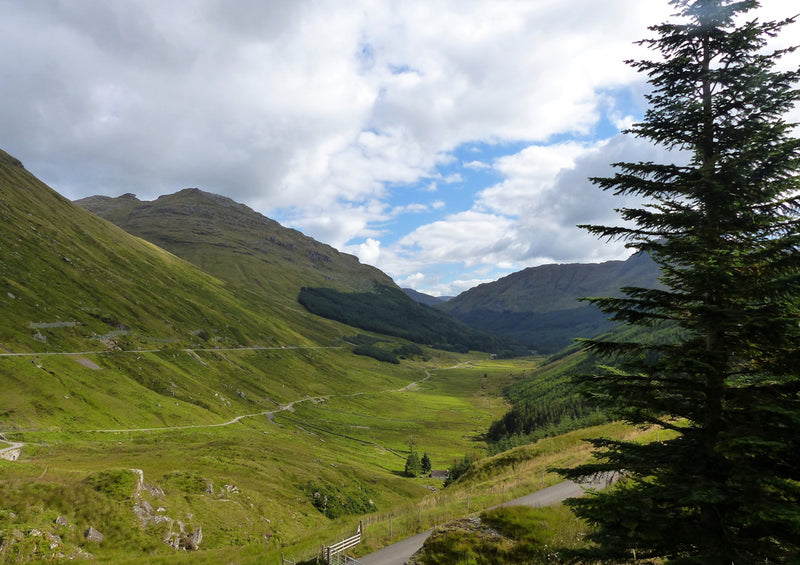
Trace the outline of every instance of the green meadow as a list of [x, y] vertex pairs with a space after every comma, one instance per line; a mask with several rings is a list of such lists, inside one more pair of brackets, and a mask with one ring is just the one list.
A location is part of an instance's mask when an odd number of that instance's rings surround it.
[[[411, 449], [429, 454], [436, 469], [445, 469], [468, 452], [480, 456], [487, 451], [482, 432], [508, 408], [501, 391], [539, 363], [537, 359], [496, 361], [483, 354], [458, 355], [433, 350], [395, 366], [354, 355], [345, 347], [256, 349], [255, 350], [122, 352], [0, 357], [0, 374], [7, 385], [0, 419], [6, 440], [26, 442], [19, 462], [0, 462], [0, 530], [5, 538], [34, 530], [60, 535], [62, 546], [51, 550], [42, 537], [34, 552], [30, 535], [0, 551], [0, 559], [10, 562], [48, 554], [88, 551], [100, 562], [135, 562], [145, 557], [150, 561], [269, 562], [283, 554], [308, 559], [320, 546], [352, 533], [360, 520], [372, 520], [375, 528], [370, 546], [389, 540], [380, 531], [381, 515], [404, 512], [427, 499], [442, 481], [402, 477], [404, 462]], [[162, 541], [180, 522], [187, 533], [203, 529], [199, 552], [176, 551]], [[133, 509], [144, 500], [163, 521], [141, 520]], [[83, 532], [91, 525], [106, 537], [102, 543], [85, 542]], [[147, 489], [136, 495], [136, 476], [129, 469], [141, 469]], [[410, 532], [420, 524], [397, 524], [391, 538]], [[67, 526], [54, 526], [57, 517], [66, 518]]]

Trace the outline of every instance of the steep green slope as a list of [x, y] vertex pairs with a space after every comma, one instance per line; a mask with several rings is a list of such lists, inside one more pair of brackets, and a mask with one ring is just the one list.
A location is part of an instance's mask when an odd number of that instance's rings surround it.
[[[613, 366], [616, 361], [612, 358], [600, 359], [594, 354], [583, 349], [580, 344], [574, 344], [554, 355], [525, 378], [509, 387], [504, 393], [513, 406], [503, 417], [493, 423], [488, 430], [487, 439], [493, 444], [492, 451], [501, 451], [519, 445], [523, 445], [539, 439], [601, 423], [614, 416], [600, 411], [595, 403], [575, 381], [576, 376], [594, 374], [600, 365]], [[682, 331], [668, 323], [656, 328], [645, 328], [620, 325], [608, 333], [623, 342], [646, 342], [662, 344], [675, 344]]]
[[648, 256], [634, 255], [626, 261], [613, 261], [597, 264], [545, 265], [526, 269], [495, 281], [477, 286], [436, 307], [477, 328], [515, 339], [543, 353], [554, 353], [567, 346], [575, 337], [590, 337], [611, 329], [611, 325], [599, 310], [578, 300], [590, 296], [619, 296], [621, 286], [657, 287], [658, 267]]
[[55, 351], [73, 348], [88, 348], [152, 346], [167, 343], [186, 345], [232, 346], [306, 340], [281, 320], [269, 317], [263, 303], [233, 292], [228, 285], [155, 246], [131, 235], [66, 200], [43, 184], [6, 153], [0, 153], [0, 296], [4, 317], [0, 325], [0, 343], [7, 349], [17, 351]]
[[510, 352], [513, 346], [483, 332], [467, 326], [448, 315], [420, 306], [402, 292], [388, 276], [373, 267], [361, 264], [354, 256], [341, 253], [294, 230], [286, 228], [243, 205], [224, 197], [194, 189], [186, 189], [150, 202], [142, 202], [130, 194], [115, 198], [95, 196], [76, 201], [80, 205], [113, 222], [127, 231], [154, 243], [197, 265], [204, 270], [260, 297], [290, 319], [300, 319], [305, 314], [297, 300], [311, 313], [370, 331], [401, 337], [425, 344], [452, 350], [478, 349], [495, 353]]

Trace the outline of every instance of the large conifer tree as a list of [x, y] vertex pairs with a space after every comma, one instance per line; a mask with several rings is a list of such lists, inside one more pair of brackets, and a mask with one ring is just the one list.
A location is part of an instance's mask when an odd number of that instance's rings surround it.
[[627, 132], [681, 152], [675, 163], [617, 163], [614, 177], [593, 179], [601, 188], [622, 195], [641, 195], [648, 204], [620, 210], [625, 226], [585, 226], [600, 237], [624, 239], [631, 248], [650, 253], [662, 268], [663, 290], [627, 288], [623, 299], [591, 299], [614, 319], [636, 325], [680, 327], [681, 340], [672, 343], [587, 341], [589, 349], [615, 358], [614, 368], [583, 379], [588, 391], [632, 423], [666, 429], [661, 441], [648, 444], [607, 440], [596, 441], [598, 461], [565, 473], [572, 478], [616, 470], [622, 478], [614, 488], [569, 502], [577, 514], [594, 525], [589, 555], [616, 563], [661, 558], [667, 563], [739, 564], [800, 562], [800, 182], [800, 143], [783, 117], [800, 97], [795, 86], [800, 73], [776, 71], [775, 63], [786, 51], [765, 52], [766, 42], [792, 21], [760, 22], [747, 14], [758, 2], [723, 0], [672, 1], [679, 12], [672, 22], [650, 27], [656, 37], [642, 42], [660, 55], [652, 60], [630, 63], [648, 76], [652, 89], [644, 119]]

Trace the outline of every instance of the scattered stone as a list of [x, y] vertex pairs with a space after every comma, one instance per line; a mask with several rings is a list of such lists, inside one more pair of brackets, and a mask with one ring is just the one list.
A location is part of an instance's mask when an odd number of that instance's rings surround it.
[[13, 299], [11, 300], [16, 299], [16, 297], [13, 293], [9, 292], [7, 294], [8, 298]]
[[45, 343], [47, 342], [47, 337], [42, 334], [38, 331], [34, 334], [33, 339], [40, 342]]
[[58, 516], [54, 521], [54, 522], [57, 526], [66, 527], [68, 524], [67, 518], [63, 516]]
[[144, 487], [145, 490], [150, 493], [151, 496], [156, 497], [164, 497], [165, 493], [163, 489], [159, 486], [155, 485], [145, 484]]
[[76, 558], [89, 559], [93, 559], [93, 555], [82, 548], [78, 546], [68, 557], [68, 559], [72, 560]]
[[53, 550], [62, 546], [62, 541], [61, 537], [55, 534], [45, 533], [44, 536], [46, 540], [50, 542], [50, 549]]
[[42, 531], [35, 528], [31, 529], [27, 534], [33, 537], [42, 537], [43, 535]]
[[144, 528], [153, 518], [153, 514], [152, 516], [153, 509], [149, 502], [145, 500], [139, 500], [133, 507], [133, 511], [140, 523]]
[[104, 539], [104, 535], [94, 528], [95, 527], [90, 526], [84, 533], [84, 537], [86, 541], [98, 543], [102, 542]]

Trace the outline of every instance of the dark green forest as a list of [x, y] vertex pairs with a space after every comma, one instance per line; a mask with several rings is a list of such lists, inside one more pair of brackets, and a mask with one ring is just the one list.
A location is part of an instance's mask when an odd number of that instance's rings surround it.
[[448, 315], [427, 306], [414, 302], [402, 290], [376, 284], [374, 292], [347, 293], [328, 288], [302, 287], [298, 300], [309, 312], [365, 330], [393, 336], [438, 349], [465, 353], [471, 350], [488, 352], [504, 357], [526, 354], [527, 350], [522, 346], [513, 342], [470, 327]]

